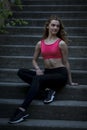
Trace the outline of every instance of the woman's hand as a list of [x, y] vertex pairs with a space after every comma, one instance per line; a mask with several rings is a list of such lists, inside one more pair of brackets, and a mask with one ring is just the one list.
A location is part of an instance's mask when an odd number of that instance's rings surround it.
[[42, 70], [38, 68], [37, 70], [36, 68], [36, 75], [43, 75], [44, 74]]
[[76, 83], [73, 82], [69, 84], [72, 86], [78, 86], [80, 84]]

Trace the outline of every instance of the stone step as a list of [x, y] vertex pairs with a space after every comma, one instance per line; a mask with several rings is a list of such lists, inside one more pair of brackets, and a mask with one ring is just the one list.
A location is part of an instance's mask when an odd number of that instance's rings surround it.
[[[48, 10], [53, 11], [55, 10], [56, 11], [74, 11], [72, 10], [77, 11], [87, 11], [87, 5], [83, 4], [85, 5], [80, 4], [82, 5], [77, 5], [79, 4], [75, 5], [63, 5], [57, 4], [51, 5], [49, 2], [49, 5], [37, 4], [39, 5], [29, 5], [31, 4], [27, 5], [22, 5], [22, 10], [25, 11], [50, 11]], [[13, 5], [12, 10], [19, 11], [20, 11], [20, 10], [19, 6], [14, 6]]]
[[[0, 45], [0, 56], [11, 56], [9, 55], [14, 56], [33, 56], [35, 48], [35, 46], [29, 45]], [[87, 52], [86, 54], [87, 50], [87, 46], [70, 46], [68, 47], [69, 53], [69, 57], [82, 58], [87, 58]]]
[[70, 130], [87, 130], [87, 121], [77, 121], [63, 120], [44, 120], [34, 119], [30, 119], [26, 121], [19, 124], [13, 125], [8, 124], [8, 120], [10, 119], [7, 118], [0, 118], [0, 129], [3, 130], [1, 129], [6, 130], [13, 130], [11, 129], [15, 130], [13, 129], [17, 130], [21, 129], [22, 130], [28, 130], [26, 129], [35, 130], [33, 129], [38, 130], [46, 130], [44, 129], [49, 130], [67, 130], [65, 129]]
[[[0, 35], [0, 44], [3, 45], [1, 44], [5, 45], [3, 44], [8, 45], [14, 45], [12, 44], [17, 45], [32, 45], [30, 44], [35, 45], [36, 45], [37, 42], [42, 39], [42, 35], [19, 35], [21, 34], [17, 35], [13, 35], [9, 34], [10, 35], [7, 34], [5, 35]], [[87, 46], [87, 37], [85, 36], [69, 36], [69, 38], [71, 41], [69, 44], [72, 46], [83, 46], [81, 45], [86, 46]]]
[[[29, 26], [23, 27], [24, 26], [20, 27], [7, 27], [6, 30], [7, 30], [9, 34], [20, 34], [29, 35], [27, 34], [36, 35], [38, 34], [39, 35], [43, 34], [44, 30], [44, 28], [42, 27], [35, 26], [33, 27]], [[87, 27], [66, 27], [65, 29], [69, 36], [70, 35], [77, 36], [75, 35], [82, 36], [86, 36], [87, 32]]]
[[[26, 94], [29, 89], [30, 85], [29, 87], [29, 84], [25, 83], [16, 83], [12, 82], [14, 83], [8, 82], [0, 82], [0, 91], [1, 89], [0, 94], [0, 98], [3, 99], [1, 98], [6, 99], [22, 99], [24, 98]], [[75, 101], [73, 100], [80, 101], [87, 101], [87, 85], [72, 86], [66, 85], [65, 87], [61, 89], [62, 88], [59, 88], [59, 92], [57, 93], [56, 93], [55, 97], [55, 101], [58, 100], [71, 100]], [[41, 99], [41, 98], [39, 95], [37, 99]], [[6, 91], [7, 90], [9, 91]], [[3, 92], [5, 93], [2, 93]]]
[[[0, 62], [1, 60], [0, 67], [3, 68], [14, 68], [15, 69], [23, 67], [32, 68], [33, 68], [32, 65], [32, 56], [0, 56]], [[86, 67], [87, 62], [87, 58], [81, 58], [69, 57], [69, 61], [71, 65], [71, 68], [74, 70], [85, 70], [83, 71], [87, 70], [87, 65]], [[41, 56], [38, 61], [40, 67], [42, 68], [43, 66], [43, 60]]]
[[[19, 76], [18, 78], [17, 73], [18, 69], [8, 69], [4, 68], [6, 69], [1, 68], [0, 71], [0, 82], [14, 82], [18, 83], [21, 82], [19, 83], [23, 82], [20, 78], [19, 80]], [[87, 83], [87, 71], [85, 70], [86, 71], [81, 70], [83, 71], [79, 70], [71, 70], [73, 81], [74, 82], [78, 82], [80, 84], [86, 85]]]
[[76, 57], [85, 57], [83, 58], [87, 57], [86, 55], [87, 49], [87, 47], [85, 46], [69, 46], [68, 48], [69, 52], [69, 56]]
[[13, 17], [18, 18], [33, 18], [34, 15], [34, 18], [47, 18], [51, 16], [52, 15], [57, 15], [62, 18], [66, 18], [69, 19], [74, 18], [75, 19], [76, 18], [87, 19], [87, 11], [55, 11], [57, 12], [53, 11], [48, 12], [50, 11], [39, 11], [41, 12], [37, 11], [32, 11], [34, 12], [30, 11], [13, 11]]
[[[0, 129], [7, 130], [13, 130], [11, 129], [20, 130], [18, 129], [24, 130], [28, 129], [32, 130], [36, 129], [37, 130], [70, 130], [87, 130], [87, 95], [86, 97], [87, 89], [87, 85], [86, 87], [87, 81], [87, 70], [86, 66], [87, 59], [84, 55], [86, 56], [86, 49], [83, 55], [82, 52], [79, 54], [80, 58], [74, 58], [75, 56], [74, 52], [76, 53], [77, 50], [73, 51], [75, 50], [71, 48], [68, 50], [72, 53], [74, 57], [70, 57], [69, 59], [72, 64], [71, 69], [76, 63], [78, 67], [78, 68], [72, 69], [72, 76], [74, 81], [84, 85], [69, 87], [71, 86], [66, 86], [56, 97], [56, 99], [52, 104], [48, 105], [44, 105], [43, 102], [37, 100], [32, 102], [32, 103], [29, 110], [30, 115], [30, 119], [20, 124], [14, 125], [10, 125], [6, 122], [8, 122], [8, 118], [12, 115], [15, 108], [22, 102], [26, 92], [28, 88], [26, 84], [17, 76], [17, 72], [19, 67], [25, 67], [32, 68], [32, 65], [30, 63], [30, 58], [28, 62], [29, 57], [24, 54], [24, 57], [20, 55], [20, 58], [15, 58], [15, 55], [13, 57], [13, 61], [9, 55], [1, 55], [0, 59], [0, 65], [2, 66], [0, 69], [0, 86], [2, 91], [0, 91], [0, 125]], [[42, 21], [47, 18], [52, 14], [56, 14], [60, 16], [63, 20], [65, 19], [66, 28], [75, 25], [74, 27], [87, 27], [87, 21], [86, 23], [87, 17], [87, 10], [85, 5], [87, 5], [87, 0], [74, 0], [47, 0], [22, 0], [22, 1], [24, 5], [24, 9], [25, 11], [22, 10], [18, 11], [14, 11], [14, 18], [16, 18], [21, 19], [19, 18], [26, 19], [30, 22], [28, 25], [32, 27], [38, 26], [40, 27], [44, 25], [40, 20], [38, 21], [34, 21], [37, 19], [41, 19]], [[31, 45], [35, 46], [35, 45], [41, 38], [42, 33], [40, 33], [41, 29], [39, 31], [38, 29], [38, 34], [32, 29], [28, 28], [31, 33], [31, 35], [29, 35], [27, 30], [23, 27], [25, 29], [25, 33], [22, 33], [22, 28], [17, 30], [19, 34], [13, 29], [10, 26], [8, 30], [12, 29], [16, 35], [9, 34], [5, 35], [0, 35], [0, 44], [3, 45]], [[69, 38], [73, 41], [69, 44], [73, 47], [80, 46], [87, 46], [87, 38], [85, 34], [86, 33], [85, 29], [83, 30], [77, 30], [69, 29]], [[51, 6], [49, 7], [50, 11], [49, 13], [48, 10], [47, 5], [49, 5], [49, 3], [53, 5], [57, 5], [59, 7], [54, 10], [58, 11], [56, 13]], [[14, 50], [13, 54], [17, 54], [16, 53], [17, 49], [16, 51]], [[8, 91], [3, 90], [7, 87]], [[38, 5], [43, 5], [46, 7], [40, 6], [38, 7]], [[80, 70], [79, 66], [83, 68], [85, 68]], [[73, 18], [75, 22], [71, 21]], [[67, 9], [67, 5], [71, 5], [68, 7]], [[76, 20], [80, 18], [80, 21]], [[25, 62], [27, 66], [23, 66], [25, 65]], [[1, 93], [2, 92], [4, 92], [4, 94]], [[81, 50], [80, 48], [79, 53]], [[77, 6], [78, 3], [79, 6]], [[29, 11], [26, 10], [31, 10]], [[33, 21], [34, 18], [35, 20]], [[16, 29], [18, 28], [17, 26]], [[20, 34], [25, 34], [23, 35]], [[15, 83], [14, 85], [12, 84]], [[20, 93], [19, 95], [17, 94]]]
[[[64, 23], [65, 27], [73, 27], [74, 24], [74, 27], [78, 27], [79, 26], [79, 27], [87, 27], [87, 19], [62, 19], [63, 22]], [[29, 19], [28, 18], [25, 19], [24, 17], [23, 20], [27, 22], [29, 26], [33, 26], [33, 27], [38, 25], [38, 26], [42, 26], [43, 27], [47, 19], [44, 18], [35, 18], [35, 19], [34, 18], [29, 18]], [[15, 18], [9, 19], [7, 20], [7, 24], [9, 21], [11, 21], [11, 20], [17, 20]], [[27, 25], [24, 25], [24, 26], [27, 26]], [[23, 25], [22, 26], [23, 26]]]
[[83, 3], [83, 0], [72, 0], [74, 1], [70, 0], [22, 0], [22, 4], [26, 5], [30, 5], [28, 4], [32, 5], [36, 5], [40, 4], [45, 5], [50, 5], [48, 4], [54, 5], [54, 4], [58, 5], [62, 4], [63, 5], [78, 5], [76, 4], [80, 5], [83, 4], [87, 4], [87, 1], [85, 0], [84, 1]]
[[[62, 101], [55, 101], [48, 105], [45, 105], [42, 101], [36, 100], [38, 101], [33, 101], [29, 107], [28, 113], [30, 113], [30, 118], [28, 119], [44, 119], [48, 120], [46, 119], [55, 120], [69, 120], [73, 121], [71, 120], [80, 121], [87, 121], [87, 101], [66, 101], [68, 100]], [[12, 115], [14, 111], [14, 109], [16, 109], [23, 101], [24, 100], [12, 99], [0, 99], [0, 117], [2, 118], [6, 118], [12, 116]]]

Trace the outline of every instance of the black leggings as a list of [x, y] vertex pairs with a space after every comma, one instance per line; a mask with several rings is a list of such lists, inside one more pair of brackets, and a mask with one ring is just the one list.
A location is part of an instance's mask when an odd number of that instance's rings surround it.
[[27, 109], [29, 105], [31, 102], [40, 91], [40, 90], [44, 90], [46, 88], [50, 88], [56, 91], [57, 91], [58, 88], [66, 85], [67, 83], [68, 78], [67, 69], [65, 67], [61, 67], [59, 68], [49, 69], [45, 69], [44, 71], [44, 75], [36, 75], [36, 72], [31, 70], [25, 69], [19, 69], [18, 74], [18, 75], [23, 81], [28, 83], [29, 85], [30, 83], [30, 88], [24, 101], [22, 105], [20, 106], [23, 107], [25, 109]]

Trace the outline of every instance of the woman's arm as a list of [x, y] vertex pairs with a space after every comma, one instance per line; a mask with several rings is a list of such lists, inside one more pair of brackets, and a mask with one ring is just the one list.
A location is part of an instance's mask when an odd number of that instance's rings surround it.
[[39, 41], [36, 45], [34, 54], [33, 58], [32, 63], [36, 71], [37, 76], [38, 75], [42, 75], [43, 73], [38, 64], [37, 61], [41, 51], [40, 46], [41, 42]]
[[61, 41], [60, 44], [60, 46], [62, 54], [62, 60], [64, 65], [66, 66], [68, 73], [69, 84], [72, 85], [79, 85], [77, 83], [73, 83], [72, 80], [71, 72], [70, 67], [70, 65], [68, 59], [68, 49], [67, 44], [63, 41]]

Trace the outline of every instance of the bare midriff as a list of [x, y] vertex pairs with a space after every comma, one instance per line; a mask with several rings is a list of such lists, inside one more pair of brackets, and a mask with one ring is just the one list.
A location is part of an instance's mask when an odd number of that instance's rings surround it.
[[61, 58], [53, 59], [55, 58], [52, 58], [48, 59], [44, 59], [45, 68], [52, 69], [53, 68], [64, 67], [63, 62], [62, 64], [62, 59]]

